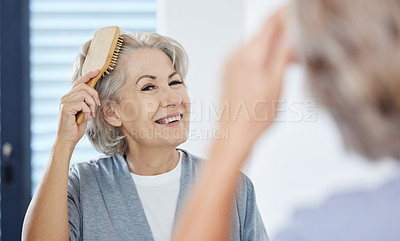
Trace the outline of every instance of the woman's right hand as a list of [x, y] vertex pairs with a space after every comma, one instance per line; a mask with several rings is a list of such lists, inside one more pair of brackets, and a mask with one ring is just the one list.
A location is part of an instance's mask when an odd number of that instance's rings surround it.
[[[59, 124], [57, 136], [57, 141], [61, 141], [66, 144], [70, 144], [72, 148], [77, 144], [84, 134], [87, 126], [87, 122], [90, 118], [95, 116], [95, 111], [96, 105], [100, 105], [100, 101], [98, 96], [98, 92], [93, 88], [87, 85], [86, 83], [99, 74], [99, 70], [94, 70], [89, 72], [75, 81], [70, 91], [60, 99], [60, 111]], [[79, 125], [76, 124], [76, 114], [81, 111], [84, 113], [84, 121]]]

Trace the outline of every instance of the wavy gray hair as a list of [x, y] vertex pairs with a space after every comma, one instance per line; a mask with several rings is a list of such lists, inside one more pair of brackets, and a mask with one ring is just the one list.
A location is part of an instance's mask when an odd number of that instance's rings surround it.
[[[187, 55], [182, 45], [173, 39], [153, 32], [143, 32], [133, 33], [125, 31], [121, 31], [124, 41], [119, 55], [119, 59], [126, 55], [130, 54], [134, 49], [149, 48], [157, 48], [164, 52], [171, 60], [175, 69], [181, 76], [184, 81], [188, 67], [188, 60]], [[125, 153], [127, 148], [127, 143], [125, 137], [119, 128], [109, 125], [104, 118], [101, 112], [101, 107], [96, 107], [96, 115], [89, 121], [86, 134], [93, 145], [98, 151], [108, 155], [117, 154], [121, 155]], [[118, 61], [113, 71], [109, 74], [99, 80], [95, 87], [98, 92], [102, 105], [108, 101], [120, 102], [120, 98], [118, 94], [119, 90], [124, 83], [126, 78], [125, 73], [126, 69]], [[83, 44], [74, 64], [73, 76], [72, 81], [76, 80], [82, 76], [82, 67], [86, 57], [91, 41], [89, 40]]]
[[400, 54], [400, 1], [396, 0], [303, 0], [294, 0], [292, 7], [292, 31], [298, 56], [305, 64], [308, 76], [308, 81], [313, 93], [330, 112], [338, 124], [347, 146], [352, 148], [371, 159], [377, 159], [385, 156], [389, 156], [400, 160]]

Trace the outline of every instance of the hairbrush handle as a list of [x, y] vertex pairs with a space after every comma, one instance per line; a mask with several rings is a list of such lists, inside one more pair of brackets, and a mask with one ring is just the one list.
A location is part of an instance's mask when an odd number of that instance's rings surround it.
[[[91, 79], [91, 80], [86, 83], [89, 86], [93, 88], [94, 88], [94, 87], [102, 75], [100, 73], [95, 77]], [[81, 111], [79, 111], [76, 115], [76, 121], [77, 125], [79, 125], [83, 122], [84, 118], [84, 113]]]
[[83, 122], [84, 116], [83, 112], [78, 112], [76, 116], [76, 121], [77, 125], [79, 125]]

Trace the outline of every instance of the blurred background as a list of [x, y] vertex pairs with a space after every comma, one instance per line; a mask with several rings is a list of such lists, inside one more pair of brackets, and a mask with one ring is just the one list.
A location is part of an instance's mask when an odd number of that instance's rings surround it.
[[[70, 89], [73, 63], [81, 45], [90, 38], [95, 30], [104, 26], [117, 25], [122, 29], [132, 31], [156, 31], [174, 38], [183, 44], [189, 55], [190, 65], [186, 81], [192, 102], [191, 129], [188, 141], [180, 147], [201, 157], [206, 157], [210, 140], [217, 135], [213, 127], [218, 118], [217, 112], [220, 89], [220, 75], [224, 62], [234, 48], [249, 39], [264, 23], [270, 14], [285, 2], [277, 0], [207, 0], [199, 1], [177, 0], [10, 0], [1, 0], [1, 57], [1, 142], [2, 146], [1, 165], [1, 240], [19, 240], [23, 219], [28, 203], [45, 168], [56, 133], [58, 118], [58, 100]], [[369, 164], [356, 154], [347, 152], [341, 141], [337, 128], [330, 117], [307, 90], [301, 66], [293, 65], [287, 71], [278, 117], [273, 126], [260, 138], [243, 170], [254, 182], [258, 205], [271, 240], [290, 221], [294, 211], [318, 205], [336, 193], [377, 188], [400, 171], [390, 160]], [[94, 150], [87, 138], [83, 137], [72, 157], [71, 163], [91, 160], [102, 154]]]

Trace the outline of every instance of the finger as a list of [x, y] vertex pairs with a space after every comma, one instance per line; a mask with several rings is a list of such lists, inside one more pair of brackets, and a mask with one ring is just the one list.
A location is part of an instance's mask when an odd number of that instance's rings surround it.
[[284, 31], [285, 21], [286, 23], [287, 8], [283, 7], [274, 13], [268, 20], [264, 26], [259, 33], [253, 39], [249, 44], [249, 48], [254, 49], [257, 53], [262, 54], [267, 58], [270, 54], [270, 51], [274, 48], [271, 48], [273, 40], [276, 36]]
[[84, 113], [84, 121], [88, 121], [92, 118], [91, 117], [89, 113]]
[[96, 108], [97, 105], [95, 99], [86, 92], [83, 92], [80, 96], [81, 99], [78, 101], [82, 101], [86, 103], [89, 107], [91, 111], [90, 115], [94, 117], [95, 116]]
[[95, 89], [83, 83], [81, 83], [81, 84], [75, 87], [69, 92], [60, 99], [62, 100], [66, 100], [70, 98], [70, 96], [75, 95], [75, 94], [80, 92], [85, 91], [91, 96], [92, 96], [94, 100], [95, 100], [97, 105], [101, 105], [98, 93]]
[[91, 115], [94, 116], [95, 114], [95, 109], [97, 105], [94, 98], [88, 93], [86, 91], [82, 90], [81, 92], [75, 93], [71, 95], [67, 98], [63, 100], [63, 103], [80, 102], [84, 102], [89, 106], [91, 111]]
[[91, 111], [89, 107], [86, 103], [82, 102], [73, 102], [65, 104], [62, 107], [62, 112], [67, 114], [75, 116], [78, 112], [82, 112], [85, 114], [90, 115]]
[[90, 108], [88, 108], [88, 106], [84, 103], [82, 102], [81, 101], [79, 106], [77, 105], [74, 107], [78, 107], [77, 109], [73, 109], [75, 110], [79, 109], [81, 106], [82, 108], [82, 110], [76, 112], [74, 115], [75, 116], [81, 111], [83, 113], [83, 117], [84, 117], [82, 122], [81, 122], [79, 126], [80, 126], [85, 123], [91, 119]]
[[76, 88], [79, 90], [84, 90], [90, 95], [91, 95], [96, 102], [96, 104], [100, 106], [101, 103], [100, 102], [99, 96], [97, 90], [94, 89], [94, 88], [83, 83], [79, 85]]
[[274, 56], [270, 57], [274, 59], [272, 62], [270, 67], [271, 67], [273, 72], [273, 76], [277, 76], [276, 77], [272, 79], [275, 79], [280, 82], [281, 82], [285, 71], [287, 66], [291, 61], [293, 54], [292, 48], [289, 44], [288, 40], [284, 39], [280, 41], [280, 42]]
[[99, 70], [98, 69], [94, 69], [96, 70], [93, 70], [80, 77], [79, 79], [75, 81], [72, 87], [73, 88], [78, 85], [82, 83], [85, 83], [89, 82], [92, 78], [94, 78], [99, 74]]

